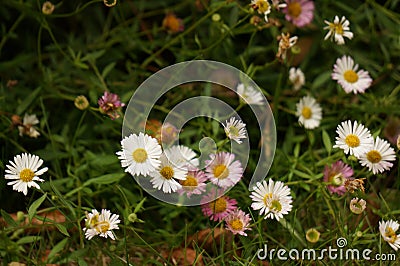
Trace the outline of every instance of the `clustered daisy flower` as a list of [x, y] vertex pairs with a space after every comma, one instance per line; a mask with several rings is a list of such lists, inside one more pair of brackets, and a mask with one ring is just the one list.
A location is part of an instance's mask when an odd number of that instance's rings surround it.
[[399, 228], [399, 224], [398, 222], [393, 220], [388, 220], [390, 221], [380, 221], [379, 224], [379, 230], [382, 237], [396, 252], [400, 247], [400, 234], [396, 234], [396, 232]]
[[286, 15], [285, 14], [285, 19], [292, 22], [292, 23], [298, 27], [303, 27], [309, 24], [310, 24], [313, 19], [314, 15], [314, 3], [313, 1], [305, 0], [286, 0], [287, 5], [285, 9], [283, 11]]
[[85, 223], [85, 227], [82, 229], [85, 233], [85, 237], [90, 241], [94, 236], [98, 236], [106, 238], [109, 237], [114, 240], [116, 239], [112, 230], [119, 229], [118, 225], [120, 222], [119, 215], [115, 214], [111, 214], [110, 210], [102, 209], [100, 214], [97, 210], [93, 209], [91, 213], [86, 214]]
[[227, 119], [226, 124], [223, 125], [224, 129], [225, 132], [228, 138], [235, 141], [239, 144], [243, 143], [242, 142], [241, 139], [247, 138], [246, 134], [246, 130], [245, 126], [246, 126], [241, 120], [237, 120], [235, 117], [231, 117], [229, 121]]
[[22, 123], [19, 121], [18, 125], [19, 135], [21, 136], [26, 135], [32, 138], [36, 138], [41, 135], [40, 134], [35, 126], [35, 125], [39, 124], [39, 121], [35, 113], [30, 115], [26, 113], [25, 114]]
[[249, 227], [251, 219], [249, 215], [239, 209], [237, 209], [228, 215], [225, 219], [226, 225], [226, 229], [230, 231], [235, 235], [237, 234], [245, 236], [247, 236], [248, 235], [244, 232], [247, 230], [252, 230]]
[[320, 106], [313, 97], [309, 96], [304, 96], [296, 105], [297, 110], [296, 111], [296, 116], [298, 116], [300, 125], [302, 125], [307, 129], [313, 129], [319, 126], [320, 122], [322, 118], [322, 109]]
[[237, 92], [241, 98], [246, 104], [253, 105], [262, 105], [263, 103], [263, 97], [262, 93], [251, 86], [246, 86], [242, 83], [239, 83], [237, 87]]
[[289, 71], [289, 81], [293, 84], [293, 88], [296, 92], [297, 91], [305, 84], [305, 76], [301, 69], [292, 67]]
[[394, 164], [389, 161], [394, 161], [396, 158], [394, 149], [390, 145], [387, 141], [377, 137], [374, 142], [367, 151], [360, 156], [360, 162], [362, 166], [367, 166], [369, 170], [373, 172], [373, 174], [381, 173], [385, 171], [390, 169]]
[[267, 23], [268, 21], [268, 15], [271, 11], [271, 5], [268, 0], [252, 0], [251, 3], [252, 8], [258, 12], [260, 14], [264, 15], [264, 18]]
[[216, 191], [214, 190], [208, 194], [201, 199], [201, 208], [204, 215], [208, 217], [213, 221], [221, 221], [235, 210], [237, 209], [237, 201], [227, 196], [221, 196], [225, 192], [221, 190]]
[[343, 195], [346, 191], [345, 184], [346, 180], [352, 177], [354, 173], [352, 168], [350, 166], [339, 160], [331, 165], [329, 168], [329, 166], [325, 166], [324, 173], [324, 182], [328, 183], [327, 187], [328, 189], [331, 193], [335, 193], [339, 195]]
[[334, 21], [330, 22], [326, 20], [324, 22], [329, 26], [327, 26], [323, 28], [329, 30], [326, 36], [325, 35], [325, 40], [330, 39], [340, 45], [342, 45], [345, 43], [344, 38], [345, 37], [349, 39], [353, 39], [353, 33], [351, 32], [349, 27], [350, 23], [346, 18], [344, 15], [339, 21], [339, 16], [335, 16]]
[[206, 165], [206, 175], [212, 183], [222, 188], [226, 188], [234, 186], [238, 182], [239, 182], [243, 174], [243, 169], [241, 164], [239, 160], [235, 160], [235, 155], [231, 153], [225, 152], [220, 152], [216, 154], [210, 154], [210, 160], [205, 161]]
[[177, 192], [181, 195], [185, 194], [189, 199], [192, 195], [200, 195], [204, 192], [206, 191], [206, 182], [208, 179], [203, 171], [202, 171], [197, 168], [193, 167], [189, 167], [188, 170], [186, 177], [184, 180], [179, 180], [181, 187]]

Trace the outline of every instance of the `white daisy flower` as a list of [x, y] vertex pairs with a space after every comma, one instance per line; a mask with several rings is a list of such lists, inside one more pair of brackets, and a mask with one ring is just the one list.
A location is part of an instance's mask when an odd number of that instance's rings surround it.
[[28, 188], [33, 187], [40, 189], [40, 187], [35, 181], [43, 182], [44, 180], [38, 177], [48, 170], [47, 166], [39, 170], [43, 163], [43, 160], [38, 157], [38, 156], [26, 153], [21, 154], [23, 155], [17, 155], [14, 157], [14, 161], [9, 161], [10, 165], [6, 165], [7, 169], [5, 171], [5, 179], [10, 179], [15, 181], [8, 182], [7, 184], [13, 186], [13, 190], [20, 192], [24, 192], [22, 193], [27, 196]]
[[245, 103], [255, 105], [262, 105], [263, 103], [263, 97], [260, 91], [257, 90], [251, 86], [245, 86], [244, 84], [240, 83], [237, 87], [237, 93], [241, 96], [241, 100], [244, 100]]
[[160, 162], [159, 158], [162, 152], [161, 147], [158, 143], [156, 139], [149, 136], [140, 132], [139, 135], [132, 134], [124, 138], [121, 142], [122, 150], [116, 153], [121, 161], [121, 165], [124, 169], [126, 166], [125, 172], [128, 172], [132, 175], [142, 175], [147, 176], [151, 172], [155, 170], [160, 166]]
[[180, 145], [174, 145], [164, 151], [164, 152], [169, 160], [173, 160], [174, 161], [171, 161], [177, 165], [185, 164], [183, 165], [189, 165], [193, 167], [198, 167], [199, 165], [199, 159], [196, 157], [197, 155], [193, 150], [186, 146]]
[[265, 181], [261, 182], [257, 182], [256, 186], [250, 196], [253, 202], [251, 206], [254, 210], [260, 210], [260, 215], [265, 215], [264, 219], [270, 218], [278, 220], [282, 218], [291, 211], [292, 207], [292, 198], [290, 194], [290, 188], [280, 181], [275, 182], [271, 179], [269, 179], [269, 182]]
[[322, 116], [322, 109], [318, 103], [316, 102], [315, 98], [308, 96], [304, 96], [296, 105], [296, 114], [299, 118], [299, 123], [308, 129], [313, 129], [319, 126]]
[[118, 225], [120, 222], [119, 215], [115, 214], [111, 214], [110, 210], [102, 209], [100, 215], [97, 210], [93, 209], [92, 212], [86, 215], [85, 224], [85, 228], [82, 229], [85, 233], [85, 237], [89, 240], [93, 238], [94, 236], [98, 235], [105, 238], [109, 237], [114, 240], [116, 240], [112, 230], [119, 229]]
[[289, 71], [289, 81], [293, 84], [293, 88], [296, 92], [297, 91], [305, 84], [305, 76], [303, 72], [302, 72], [300, 68], [295, 69], [297, 68], [292, 67]]
[[186, 165], [182, 164], [176, 164], [177, 159], [173, 157], [172, 153], [170, 159], [168, 159], [165, 153], [163, 153], [160, 158], [161, 164], [157, 170], [150, 173], [151, 179], [150, 181], [153, 185], [153, 187], [166, 193], [176, 192], [178, 190], [182, 188], [181, 184], [176, 180], [185, 180], [187, 175], [188, 170]]
[[342, 86], [346, 93], [350, 93], [352, 92], [355, 94], [360, 93], [364, 93], [366, 89], [370, 87], [372, 80], [370, 77], [368, 72], [364, 70], [358, 70], [358, 64], [354, 65], [353, 59], [349, 56], [343, 56], [342, 58], [338, 58], [334, 67], [332, 75], [332, 79], [335, 80]]
[[239, 139], [242, 139], [247, 138], [246, 134], [246, 130], [245, 126], [247, 126], [240, 120], [236, 120], [236, 118], [235, 117], [231, 117], [229, 121], [227, 119], [226, 124], [227, 125], [223, 124], [223, 125], [226, 136], [230, 139], [236, 141], [239, 145], [243, 142]]
[[206, 175], [212, 183], [217, 185], [222, 188], [226, 188], [234, 186], [235, 184], [239, 182], [243, 174], [243, 169], [241, 164], [239, 160], [235, 160], [235, 155], [231, 153], [225, 152], [220, 152], [216, 154], [210, 154], [210, 160], [205, 160], [206, 168]]
[[41, 135], [40, 134], [34, 126], [35, 125], [39, 123], [39, 121], [36, 116], [35, 114], [29, 115], [26, 113], [25, 113], [22, 124], [18, 126], [19, 134], [21, 136], [26, 135], [33, 138], [36, 138]]
[[252, 0], [251, 3], [252, 8], [258, 12], [259, 14], [263, 14], [264, 16], [265, 21], [268, 22], [268, 15], [271, 11], [271, 5], [268, 0]]
[[387, 221], [380, 221], [379, 224], [379, 230], [383, 239], [396, 251], [400, 248], [400, 234], [396, 236], [396, 231], [397, 231], [399, 227], [399, 223], [396, 221], [391, 220]]
[[335, 146], [334, 144], [333, 148], [339, 148], [344, 150], [345, 154], [353, 155], [358, 158], [363, 154], [369, 151], [371, 146], [372, 146], [374, 141], [371, 135], [369, 130], [355, 120], [353, 126], [350, 120], [342, 122], [338, 127], [336, 131], [339, 136], [336, 139]]
[[367, 166], [369, 170], [373, 172], [373, 174], [381, 173], [389, 169], [394, 165], [388, 161], [394, 161], [396, 158], [394, 149], [390, 145], [386, 140], [381, 139], [377, 137], [374, 143], [367, 152], [362, 154], [359, 159], [362, 166]]
[[325, 31], [327, 28], [329, 31], [323, 40], [327, 40], [329, 38], [337, 43], [337, 44], [342, 45], [345, 43], [344, 38], [345, 37], [349, 39], [353, 39], [353, 33], [351, 32], [349, 27], [350, 23], [345, 17], [346, 16], [342, 16], [341, 20], [339, 22], [339, 17], [335, 15], [334, 21], [330, 22], [326, 20], [324, 21], [328, 26], [324, 27]]

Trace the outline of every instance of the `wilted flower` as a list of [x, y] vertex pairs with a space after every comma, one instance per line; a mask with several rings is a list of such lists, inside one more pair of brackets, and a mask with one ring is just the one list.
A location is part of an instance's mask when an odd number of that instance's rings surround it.
[[305, 76], [303, 72], [302, 72], [300, 68], [295, 69], [297, 68], [292, 67], [289, 71], [289, 80], [293, 85], [293, 89], [297, 91], [298, 90], [305, 84]]
[[120, 117], [119, 112], [121, 107], [125, 106], [125, 104], [120, 102], [120, 97], [116, 94], [105, 91], [103, 96], [98, 100], [98, 103], [100, 108], [100, 112], [101, 112], [108, 115], [113, 120]]
[[55, 8], [54, 4], [49, 1], [47, 1], [43, 3], [42, 8], [42, 13], [46, 15], [48, 15], [52, 14]]
[[171, 13], [168, 13], [163, 20], [162, 24], [163, 28], [167, 30], [170, 33], [175, 33], [182, 32], [184, 29], [184, 25], [182, 19], [178, 18], [175, 14]]
[[82, 95], [80, 95], [76, 97], [74, 101], [74, 105], [80, 110], [82, 110], [86, 109], [89, 105], [89, 103], [86, 97]]
[[312, 229], [307, 230], [306, 234], [306, 238], [308, 242], [313, 243], [315, 243], [319, 241], [320, 236], [320, 232], [314, 228], [310, 228]]
[[354, 198], [350, 201], [350, 208], [351, 212], [355, 213], [356, 214], [360, 214], [365, 210], [366, 206], [366, 201], [364, 199]]
[[275, 56], [281, 60], [285, 60], [286, 58], [287, 50], [296, 44], [298, 37], [296, 36], [290, 37], [290, 33], [280, 33], [282, 34], [278, 37], [279, 43], [278, 52]]
[[364, 182], [365, 178], [361, 178], [357, 179], [348, 179], [346, 180], [344, 185], [347, 191], [351, 193], [354, 193], [354, 191], [359, 190], [363, 192], [365, 191], [364, 184]]
[[40, 134], [34, 126], [35, 125], [39, 123], [39, 121], [36, 116], [35, 114], [29, 115], [26, 113], [25, 113], [22, 124], [18, 125], [19, 135], [21, 136], [26, 135], [33, 138], [37, 138]]

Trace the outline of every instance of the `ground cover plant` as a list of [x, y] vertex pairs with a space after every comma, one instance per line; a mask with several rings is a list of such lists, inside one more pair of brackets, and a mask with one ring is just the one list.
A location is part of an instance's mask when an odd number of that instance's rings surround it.
[[[400, 260], [399, 150], [400, 146], [400, 26], [399, 1], [225, 0], [158, 1], [150, 0], [39, 1], [11, 0], [1, 4], [0, 77], [0, 152], [0, 262], [4, 265], [381, 265], [397, 265]], [[212, 70], [206, 76], [219, 82], [191, 82], [175, 86], [165, 93], [161, 91], [168, 82], [158, 82], [143, 91], [149, 96], [159, 95], [150, 107], [146, 101], [131, 100], [142, 84], [155, 75], [165, 78], [163, 70], [175, 64], [199, 59]], [[208, 96], [190, 104], [181, 115], [193, 115], [189, 121], [179, 120], [175, 107], [192, 97]], [[211, 98], [230, 106], [229, 115], [223, 114]], [[219, 69], [211, 61], [223, 63], [239, 73]], [[176, 119], [164, 124], [169, 114], [174, 114]], [[148, 117], [143, 118], [145, 108], [150, 110]], [[260, 121], [257, 110], [265, 114]]]

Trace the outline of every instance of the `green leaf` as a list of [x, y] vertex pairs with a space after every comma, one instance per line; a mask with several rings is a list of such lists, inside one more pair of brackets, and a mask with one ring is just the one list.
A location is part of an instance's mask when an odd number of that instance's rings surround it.
[[93, 61], [101, 57], [101, 56], [107, 51], [103, 49], [103, 50], [93, 52], [86, 55], [80, 60], [84, 61]]
[[114, 67], [115, 67], [116, 63], [117, 62], [113, 62], [109, 64], [103, 69], [103, 70], [101, 74], [101, 75], [104, 79]]
[[60, 232], [65, 235], [69, 237], [70, 236], [65, 226], [62, 225], [58, 223], [55, 223], [55, 225]]
[[27, 97], [19, 104], [17, 106], [16, 112], [18, 115], [22, 115], [22, 114], [31, 104], [37, 97], [39, 94], [41, 90], [41, 87], [39, 87], [36, 89]]
[[93, 183], [98, 184], [110, 184], [116, 182], [117, 182], [125, 176], [125, 173], [115, 173], [113, 174], [108, 174], [93, 178], [87, 181], [82, 185], [84, 186], [88, 186], [88, 185]]
[[134, 210], [134, 213], [137, 213], [142, 207], [146, 199], [146, 197], [142, 199], [136, 206]]
[[331, 79], [331, 71], [326, 71], [316, 77], [313, 82], [311, 86], [311, 89], [317, 89], [319, 88], [325, 83], [329, 80]]
[[332, 149], [332, 144], [330, 138], [328, 134], [324, 129], [322, 132], [322, 137], [323, 143], [325, 147], [325, 148], [329, 154], [331, 153]]
[[46, 198], [47, 194], [46, 192], [44, 195], [43, 195], [38, 199], [32, 203], [28, 210], [29, 223], [32, 219], [36, 213], [37, 210]]
[[66, 238], [62, 240], [54, 246], [54, 247], [50, 252], [48, 256], [48, 259], [49, 261], [56, 256], [56, 254], [63, 250], [68, 241], [68, 238]]
[[2, 217], [9, 226], [17, 226], [18, 224], [14, 220], [8, 213], [1, 209], [0, 212]]
[[24, 244], [33, 243], [38, 241], [42, 238], [39, 236], [26, 236], [21, 238], [16, 242], [16, 243], [20, 245]]

